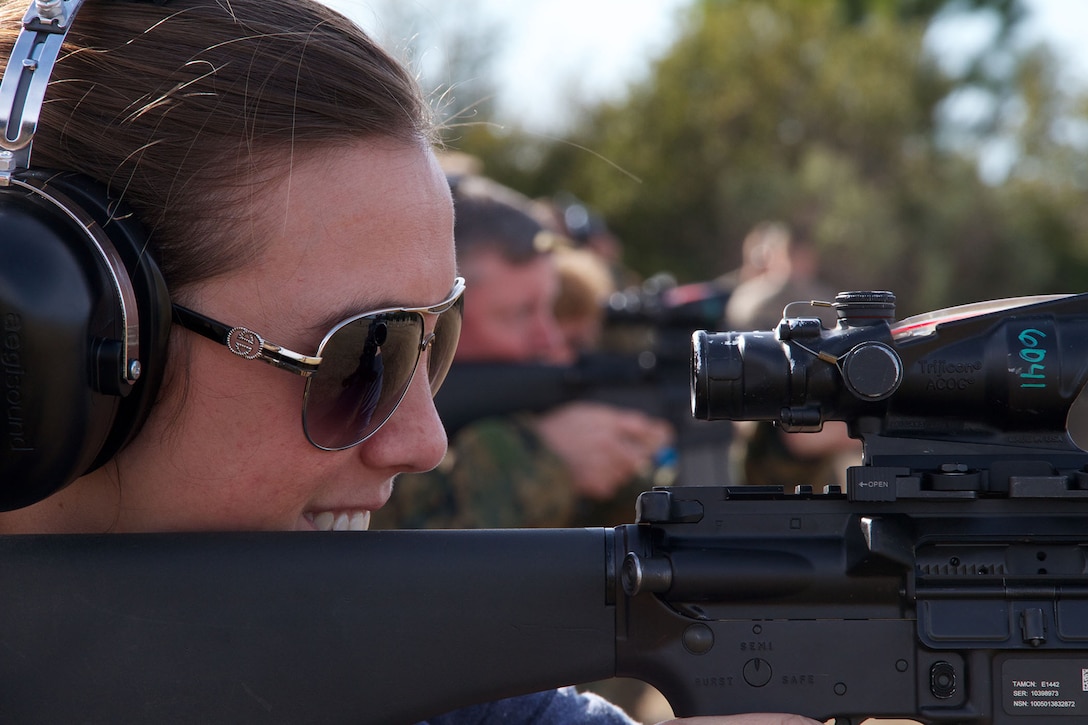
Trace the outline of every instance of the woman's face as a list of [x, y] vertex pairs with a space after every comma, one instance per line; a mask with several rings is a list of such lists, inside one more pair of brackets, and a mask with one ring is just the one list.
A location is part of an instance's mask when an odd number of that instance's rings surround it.
[[[224, 346], [174, 326], [169, 382], [142, 433], [116, 459], [119, 485], [112, 464], [84, 478], [42, 504], [50, 528], [123, 531], [170, 530], [361, 528], [390, 495], [396, 474], [432, 469], [445, 454], [446, 438], [431, 399], [424, 358], [401, 405], [384, 427], [362, 444], [339, 452], [320, 451], [307, 441], [300, 422], [304, 379], [261, 362], [235, 356]], [[266, 249], [261, 257], [235, 271], [186, 290], [185, 305], [229, 325], [246, 326], [274, 343], [311, 356], [332, 324], [359, 312], [389, 307], [421, 307], [446, 299], [455, 278], [452, 207], [446, 182], [429, 149], [376, 140], [325, 155], [296, 160], [270, 197], [263, 198], [257, 217]], [[79, 507], [82, 517], [65, 518], [65, 505]]]

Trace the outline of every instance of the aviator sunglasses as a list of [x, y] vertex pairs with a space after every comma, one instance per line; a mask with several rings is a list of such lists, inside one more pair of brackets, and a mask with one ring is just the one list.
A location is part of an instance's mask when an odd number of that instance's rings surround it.
[[[271, 343], [249, 328], [228, 326], [177, 304], [173, 305], [173, 322], [227, 347], [233, 353], [247, 359], [257, 359], [306, 378], [302, 407], [303, 430], [310, 443], [323, 450], [343, 450], [367, 440], [389, 419], [405, 395], [425, 350], [429, 347], [428, 370], [432, 396], [437, 392], [451, 365], [461, 329], [464, 278], [458, 277], [448, 298], [433, 306], [414, 308], [390, 308], [362, 313], [337, 323], [322, 339], [314, 356], [303, 355]], [[425, 333], [425, 317], [429, 315], [436, 316], [434, 331]]]

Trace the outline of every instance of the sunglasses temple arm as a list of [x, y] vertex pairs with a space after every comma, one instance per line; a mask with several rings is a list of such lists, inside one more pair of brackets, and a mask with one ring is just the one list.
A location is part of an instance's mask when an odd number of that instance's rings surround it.
[[174, 304], [172, 308], [173, 321], [186, 329], [199, 334], [213, 341], [226, 346], [230, 328], [214, 320], [182, 306]]
[[[174, 322], [217, 343], [225, 346], [237, 355], [250, 359], [259, 359], [278, 368], [306, 377], [311, 377], [317, 370], [322, 358], [303, 355], [265, 341], [260, 335], [246, 328], [229, 328], [220, 322], [177, 304], [172, 306]], [[232, 335], [239, 330], [250, 336], [255, 351], [251, 354], [242, 354], [232, 342]]]

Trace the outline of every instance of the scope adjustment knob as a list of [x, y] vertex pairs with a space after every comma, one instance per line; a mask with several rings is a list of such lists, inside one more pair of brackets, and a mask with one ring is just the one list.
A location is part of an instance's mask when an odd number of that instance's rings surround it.
[[903, 380], [904, 372], [902, 360], [894, 349], [882, 342], [871, 341], [860, 343], [845, 354], [839, 363], [844, 383], [849, 391], [862, 400], [875, 402], [885, 399], [896, 392]]
[[895, 306], [896, 296], [891, 291], [850, 291], [838, 293], [832, 305], [839, 319], [848, 326], [863, 326], [886, 322], [890, 324], [894, 319], [896, 310]]

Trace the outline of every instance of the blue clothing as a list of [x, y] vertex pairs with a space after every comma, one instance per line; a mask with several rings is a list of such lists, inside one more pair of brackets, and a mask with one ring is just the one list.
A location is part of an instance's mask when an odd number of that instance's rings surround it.
[[491, 725], [495, 724], [532, 725], [637, 725], [621, 710], [594, 693], [580, 693], [572, 687], [564, 688], [467, 707], [432, 719], [419, 725]]

